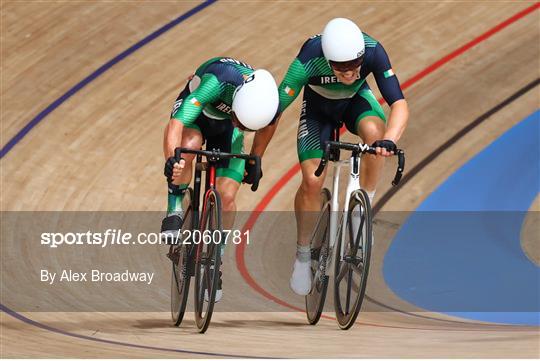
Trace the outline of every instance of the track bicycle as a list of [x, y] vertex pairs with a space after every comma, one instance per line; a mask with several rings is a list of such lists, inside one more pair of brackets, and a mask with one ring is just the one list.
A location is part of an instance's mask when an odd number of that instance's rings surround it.
[[[365, 153], [376, 154], [375, 148], [368, 145], [339, 142], [339, 132], [337, 129], [332, 136], [334, 140], [326, 142], [324, 152], [315, 174], [320, 177], [329, 160], [334, 164], [332, 193], [325, 187], [321, 193], [321, 208], [311, 238], [311, 258], [312, 286], [309, 294], [305, 296], [306, 313], [309, 323], [313, 325], [319, 321], [323, 310], [330, 276], [333, 266], [334, 296], [334, 307], [338, 324], [341, 329], [348, 329], [354, 324], [362, 305], [368, 277], [373, 236], [372, 210], [367, 193], [359, 188], [360, 156]], [[343, 165], [349, 165], [350, 173], [347, 186], [343, 211], [339, 212], [339, 194], [340, 170]], [[405, 163], [404, 150], [397, 150], [398, 160], [397, 170], [392, 184], [396, 186], [401, 179]], [[340, 150], [351, 151], [350, 159], [340, 160]]]
[[[184, 217], [182, 227], [176, 240], [170, 246], [168, 256], [172, 261], [171, 296], [171, 313], [174, 324], [179, 327], [183, 319], [187, 302], [191, 277], [195, 277], [194, 295], [195, 321], [200, 333], [205, 333], [210, 323], [214, 308], [216, 292], [220, 276], [221, 250], [225, 241], [222, 223], [222, 208], [220, 195], [216, 188], [216, 168], [220, 160], [236, 158], [255, 161], [256, 171], [256, 176], [251, 190], [256, 192], [261, 174], [260, 157], [243, 154], [236, 154], [224, 153], [217, 150], [196, 150], [185, 148], [175, 148], [175, 157], [179, 162], [183, 153], [196, 154], [196, 161], [193, 187], [186, 190], [183, 201]], [[202, 172], [206, 172], [205, 183], [201, 210], [201, 182]], [[193, 241], [187, 242], [181, 238], [185, 234], [193, 235]], [[203, 235], [196, 243], [195, 234]], [[207, 162], [201, 161], [204, 156]]]

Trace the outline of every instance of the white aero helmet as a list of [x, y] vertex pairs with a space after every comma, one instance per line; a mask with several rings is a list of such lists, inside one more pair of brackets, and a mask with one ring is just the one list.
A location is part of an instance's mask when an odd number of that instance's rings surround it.
[[323, 53], [327, 60], [337, 62], [348, 62], [359, 58], [363, 56], [365, 51], [364, 38], [360, 29], [355, 23], [348, 19], [344, 18], [336, 18], [328, 22], [323, 31], [321, 40]]
[[237, 88], [233, 97], [232, 110], [240, 123], [246, 128], [252, 130], [258, 130], [270, 124], [277, 112], [279, 104], [279, 99], [277, 86], [273, 76], [266, 70], [260, 69], [255, 71]]

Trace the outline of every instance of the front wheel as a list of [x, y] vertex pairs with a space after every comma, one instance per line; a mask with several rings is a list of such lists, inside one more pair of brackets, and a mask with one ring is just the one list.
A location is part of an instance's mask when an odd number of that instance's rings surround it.
[[366, 288], [368, 276], [372, 242], [372, 212], [368, 197], [365, 191], [359, 189], [352, 192], [346, 218], [346, 225], [340, 229], [344, 234], [340, 234], [335, 246], [334, 305], [338, 323], [341, 329], [349, 329], [354, 323], [361, 308]]
[[214, 307], [216, 291], [218, 286], [221, 261], [221, 246], [223, 234], [222, 229], [222, 210], [221, 201], [219, 195], [216, 191], [210, 190], [206, 198], [201, 225], [201, 231], [203, 235], [209, 235], [209, 237], [203, 236], [198, 245], [195, 254], [195, 287], [194, 291], [195, 297], [195, 320], [200, 333], [204, 333], [207, 329], [210, 323]]
[[324, 187], [321, 193], [321, 209], [311, 240], [311, 261], [312, 283], [311, 290], [309, 294], [305, 296], [306, 313], [308, 321], [311, 325], [315, 325], [320, 319], [323, 309], [326, 297], [328, 282], [328, 276], [326, 271], [326, 267], [329, 254], [329, 246], [331, 207], [330, 201], [331, 197], [330, 191]]
[[[175, 326], [179, 326], [182, 322], [186, 307], [189, 290], [190, 280], [191, 279], [189, 263], [190, 261], [189, 257], [190, 249], [187, 244], [185, 246], [179, 236], [180, 242], [175, 245], [171, 245], [168, 256], [172, 261], [171, 292], [171, 315]], [[184, 230], [192, 230], [193, 220], [193, 209], [191, 203], [193, 196], [193, 190], [189, 187], [185, 193], [183, 201], [184, 209], [184, 218], [180, 233], [182, 236]]]

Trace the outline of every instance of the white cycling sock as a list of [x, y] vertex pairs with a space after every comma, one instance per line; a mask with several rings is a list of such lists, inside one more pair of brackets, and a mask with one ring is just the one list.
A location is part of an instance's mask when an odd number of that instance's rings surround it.
[[311, 258], [311, 250], [310, 245], [304, 246], [297, 244], [297, 248], [296, 257], [299, 261], [304, 262], [309, 262]]

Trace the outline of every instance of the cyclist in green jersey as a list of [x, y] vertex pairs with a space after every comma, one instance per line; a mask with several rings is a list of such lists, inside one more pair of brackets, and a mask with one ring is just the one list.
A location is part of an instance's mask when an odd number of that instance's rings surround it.
[[[176, 238], [181, 227], [183, 214], [182, 203], [184, 193], [190, 183], [193, 174], [192, 167], [194, 154], [183, 154], [183, 158], [179, 162], [174, 156], [175, 147], [198, 149], [206, 142], [206, 149], [218, 149], [223, 152], [232, 153], [243, 153], [243, 131], [255, 131], [265, 128], [276, 116], [279, 104], [277, 85], [272, 75], [264, 69], [254, 70], [250, 65], [232, 58], [218, 57], [210, 59], [199, 67], [179, 95], [173, 107], [169, 122], [165, 129], [163, 148], [166, 161], [164, 173], [168, 181], [168, 199], [167, 216], [162, 223], [161, 232], [168, 238]], [[221, 196], [224, 215], [223, 224], [226, 229], [233, 226], [236, 207], [235, 198], [241, 183], [253, 183], [255, 175], [254, 164], [247, 164], [241, 159], [221, 160], [216, 171], [216, 187]], [[221, 298], [221, 287], [219, 287], [216, 299]]]
[[[297, 294], [304, 295], [309, 293], [311, 285], [310, 254], [310, 235], [313, 225], [306, 215], [319, 210], [320, 194], [325, 176], [319, 178], [314, 175], [324, 148], [324, 142], [330, 139], [333, 130], [345, 125], [348, 131], [359, 136], [363, 141], [376, 147], [378, 155], [364, 155], [361, 162], [360, 185], [367, 192], [372, 204], [375, 195], [375, 191], [384, 163], [384, 157], [392, 155], [408, 121], [408, 106], [384, 48], [379, 42], [362, 32], [354, 22], [343, 18], [336, 18], [329, 22], [321, 35], [316, 35], [307, 40], [297, 56], [292, 62], [284, 79], [279, 86], [280, 114], [287, 108], [304, 88], [303, 101], [297, 138], [297, 150], [302, 172], [302, 182], [295, 196], [295, 208], [297, 219], [297, 254], [290, 283], [291, 287]], [[388, 120], [366, 81], [368, 74], [373, 74], [378, 87], [391, 109]], [[251, 153], [261, 154], [272, 137], [278, 122], [257, 134], [258, 141]]]

